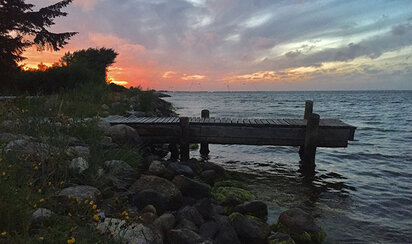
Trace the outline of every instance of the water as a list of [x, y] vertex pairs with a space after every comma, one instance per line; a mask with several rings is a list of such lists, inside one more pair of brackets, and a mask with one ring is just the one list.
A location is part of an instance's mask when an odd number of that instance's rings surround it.
[[[269, 207], [269, 223], [276, 222], [280, 212], [288, 208], [298, 206], [311, 212], [326, 231], [328, 243], [412, 243], [412, 91], [346, 91], [322, 92], [202, 92], [196, 93], [174, 92], [169, 93], [172, 97], [165, 99], [173, 103], [179, 114], [183, 116], [199, 116], [202, 109], [209, 109], [212, 117], [259, 118], [303, 118], [304, 100], [314, 100], [314, 112], [320, 114], [321, 118], [338, 118], [349, 124], [356, 126], [355, 141], [350, 142], [348, 148], [318, 148], [316, 158], [316, 178], [311, 182], [304, 181], [298, 170], [299, 166], [298, 148], [288, 147], [233, 145], [210, 145], [210, 153], [211, 161], [219, 163], [228, 169], [253, 174], [248, 181], [249, 188], [261, 199], [267, 202]], [[192, 152], [191, 157], [199, 156], [197, 152]]]

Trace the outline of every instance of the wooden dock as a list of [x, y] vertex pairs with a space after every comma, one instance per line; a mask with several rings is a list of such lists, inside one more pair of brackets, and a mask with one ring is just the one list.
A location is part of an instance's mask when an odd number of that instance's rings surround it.
[[202, 117], [152, 117], [113, 119], [108, 122], [112, 125], [121, 124], [126, 124], [136, 129], [143, 140], [153, 144], [157, 143], [180, 144], [180, 154], [181, 160], [189, 160], [189, 143], [201, 143], [201, 154], [206, 155], [209, 153], [208, 144], [232, 144], [255, 145], [294, 146], [301, 146], [300, 150], [301, 162], [304, 169], [313, 170], [316, 150], [316, 147], [347, 147], [350, 140], [354, 140], [354, 135], [356, 128], [337, 119], [319, 119], [319, 115], [312, 113], [313, 105], [313, 101], [306, 101], [305, 114], [303, 119], [253, 119], [249, 118], [245, 119], [235, 118], [209, 118], [209, 111], [205, 110], [202, 111]]

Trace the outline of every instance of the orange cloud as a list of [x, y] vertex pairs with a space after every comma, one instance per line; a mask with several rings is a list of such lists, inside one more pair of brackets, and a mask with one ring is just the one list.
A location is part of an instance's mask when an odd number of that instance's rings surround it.
[[185, 74], [179, 79], [186, 80], [202, 80], [206, 78], [206, 76], [204, 75], [197, 75], [199, 74], [193, 75], [189, 75]]
[[167, 71], [163, 73], [162, 78], [169, 79], [167, 78], [172, 78], [176, 76], [178, 72], [172, 71]]

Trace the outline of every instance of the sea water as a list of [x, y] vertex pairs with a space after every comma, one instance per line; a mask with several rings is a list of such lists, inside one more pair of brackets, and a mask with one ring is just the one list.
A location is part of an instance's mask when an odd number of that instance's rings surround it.
[[[321, 118], [336, 118], [357, 127], [355, 134], [355, 141], [350, 141], [347, 148], [318, 148], [316, 156], [316, 175], [314, 181], [306, 181], [299, 172], [298, 147], [288, 147], [233, 145], [210, 145], [210, 161], [218, 163], [230, 170], [252, 174], [249, 178], [248, 187], [259, 198], [268, 204], [269, 211], [268, 222], [275, 223], [281, 211], [294, 207], [301, 207], [316, 217], [316, 221], [323, 226], [328, 235], [326, 242], [331, 243], [412, 243], [412, 91], [314, 91], [312, 92], [169, 92], [170, 97], [164, 99], [171, 102], [181, 116], [200, 116], [201, 109], [209, 109], [211, 117], [242, 118], [303, 118], [305, 100], [314, 100], [314, 112], [319, 114]], [[199, 157], [198, 152], [191, 151], [191, 157]]]

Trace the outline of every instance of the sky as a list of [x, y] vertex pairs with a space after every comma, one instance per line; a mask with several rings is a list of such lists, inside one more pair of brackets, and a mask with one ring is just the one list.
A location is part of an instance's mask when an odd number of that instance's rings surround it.
[[[94, 47], [112, 48], [119, 54], [114, 65], [109, 68], [108, 77], [113, 82], [124, 85], [161, 90], [208, 91], [234, 91], [247, 90], [252, 91], [315, 90], [365, 90], [412, 89], [412, 0], [200, 0], [74, 0], [72, 4], [64, 9], [69, 15], [57, 19], [51, 30], [57, 32], [74, 31], [79, 32], [61, 51], [55, 52], [48, 51], [38, 52], [34, 46], [24, 53], [26, 67], [36, 67], [41, 61], [48, 66], [57, 61], [65, 52]], [[38, 8], [57, 2], [52, 0], [28, 0]]]

